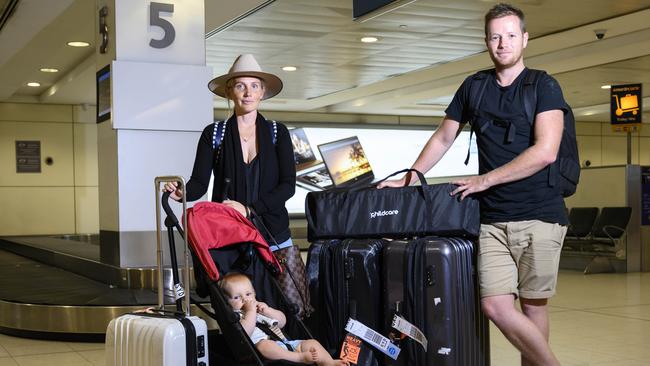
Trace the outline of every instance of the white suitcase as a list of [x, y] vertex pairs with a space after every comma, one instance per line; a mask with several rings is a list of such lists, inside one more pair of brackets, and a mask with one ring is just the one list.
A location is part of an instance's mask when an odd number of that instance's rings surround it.
[[[173, 277], [174, 287], [173, 292], [176, 298], [177, 312], [164, 311], [164, 285], [162, 265], [163, 261], [161, 247], [160, 184], [169, 181], [180, 181], [184, 188], [185, 182], [181, 176], [169, 176], [165, 177], [156, 177], [156, 211], [158, 270], [158, 308], [149, 313], [126, 314], [112, 320], [107, 327], [105, 346], [105, 356], [106, 366], [209, 366], [207, 325], [204, 320], [196, 316], [190, 316], [190, 304], [189, 291], [184, 290], [177, 276]], [[189, 284], [189, 255], [186, 235], [168, 204], [168, 194], [163, 196], [163, 205], [168, 216], [173, 219], [173, 225], [166, 229], [171, 230], [175, 227], [184, 238], [185, 250], [184, 283]], [[172, 263], [172, 272], [179, 273], [175, 259]], [[174, 242], [170, 246], [170, 256], [175, 257]], [[186, 212], [186, 202], [183, 196], [183, 212]], [[181, 300], [184, 296], [184, 308]]]
[[[171, 366], [188, 365], [209, 366], [207, 344], [208, 339], [206, 322], [202, 319], [195, 316], [186, 317], [194, 326], [195, 351], [187, 352], [186, 344], [188, 336], [184, 326], [178, 319], [171, 317], [154, 316], [145, 314], [127, 314], [111, 320], [107, 329], [105, 347], [106, 365], [125, 366]], [[187, 359], [191, 356], [195, 361]]]

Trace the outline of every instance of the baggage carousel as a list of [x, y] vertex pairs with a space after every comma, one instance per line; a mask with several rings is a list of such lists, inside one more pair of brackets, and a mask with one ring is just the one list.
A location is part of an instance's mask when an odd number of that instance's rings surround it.
[[[0, 333], [32, 338], [83, 341], [103, 341], [108, 321], [122, 314], [158, 304], [156, 285], [157, 272], [155, 268], [120, 268], [100, 263], [99, 258], [99, 239], [97, 235], [31, 236], [0, 237]], [[206, 319], [210, 328], [215, 329], [217, 324], [193, 305], [192, 312]], [[165, 282], [171, 282], [171, 270], [167, 269], [164, 274]], [[165, 296], [165, 304], [173, 304], [171, 296]]]

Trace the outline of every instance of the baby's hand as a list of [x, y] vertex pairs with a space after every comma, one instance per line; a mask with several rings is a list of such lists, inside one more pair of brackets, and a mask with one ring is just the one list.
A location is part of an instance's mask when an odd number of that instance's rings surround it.
[[258, 304], [256, 300], [252, 299], [249, 299], [244, 301], [242, 308], [245, 312], [256, 312]]
[[268, 305], [266, 303], [262, 302], [257, 302], [257, 312], [261, 314], [265, 314], [263, 313], [268, 309]]

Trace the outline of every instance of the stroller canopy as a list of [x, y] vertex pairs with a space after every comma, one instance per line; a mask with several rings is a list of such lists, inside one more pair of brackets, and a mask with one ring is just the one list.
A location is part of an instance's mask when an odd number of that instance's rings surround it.
[[218, 270], [209, 252], [210, 249], [216, 249], [248, 242], [253, 244], [260, 256], [271, 268], [275, 268], [277, 274], [282, 272], [281, 266], [273, 254], [264, 238], [252, 223], [233, 208], [214, 202], [200, 202], [187, 210], [188, 240], [211, 280], [218, 281], [220, 277]]

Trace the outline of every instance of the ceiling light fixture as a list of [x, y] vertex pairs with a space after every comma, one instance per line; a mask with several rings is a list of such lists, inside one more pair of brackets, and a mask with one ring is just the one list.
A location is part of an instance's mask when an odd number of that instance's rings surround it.
[[363, 37], [359, 40], [364, 43], [373, 43], [378, 41], [378, 37], [368, 36], [367, 37]]
[[601, 89], [611, 89], [611, 85], [603, 85], [602, 84]]
[[91, 44], [90, 43], [81, 41], [70, 41], [72, 42], [67, 42], [67, 45], [73, 47], [87, 47]]
[[41, 73], [42, 72], [49, 73], [54, 73], [59, 72], [59, 70], [55, 68], [40, 68]]
[[297, 69], [297, 67], [293, 66], [286, 66], [282, 67], [282, 70], [290, 72], [298, 70]]
[[36, 82], [29, 82], [28, 81], [27, 86], [32, 87], [40, 87], [41, 85], [40, 83]]

